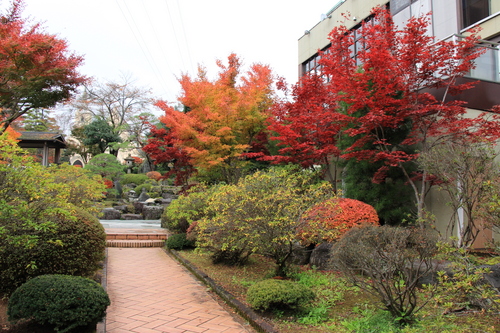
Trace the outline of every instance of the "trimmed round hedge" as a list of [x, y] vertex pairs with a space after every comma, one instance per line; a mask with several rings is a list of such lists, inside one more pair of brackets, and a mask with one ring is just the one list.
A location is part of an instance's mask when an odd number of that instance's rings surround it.
[[248, 289], [246, 299], [252, 308], [265, 311], [274, 308], [283, 309], [293, 309], [304, 305], [315, 298], [315, 295], [312, 290], [308, 287], [292, 281], [275, 279], [268, 279], [256, 283]]
[[41, 325], [53, 325], [56, 331], [62, 333], [70, 331], [78, 327], [96, 324], [104, 317], [106, 309], [110, 303], [109, 297], [104, 289], [96, 282], [86, 278], [66, 275], [42, 275], [30, 280], [15, 290], [8, 301], [8, 320], [15, 323], [20, 320], [32, 320]]
[[[62, 274], [89, 277], [93, 276], [100, 267], [101, 262], [104, 258], [106, 239], [105, 231], [98, 219], [85, 211], [77, 207], [60, 209], [49, 207], [45, 207], [38, 212], [33, 213], [34, 209], [23, 211], [32, 213], [29, 223], [24, 219], [19, 218], [16, 213], [15, 208], [12, 214], [0, 217], [0, 227], [3, 232], [0, 236], [0, 294], [8, 295], [23, 283], [36, 276], [47, 274]], [[48, 225], [42, 223], [47, 221], [52, 222]]]

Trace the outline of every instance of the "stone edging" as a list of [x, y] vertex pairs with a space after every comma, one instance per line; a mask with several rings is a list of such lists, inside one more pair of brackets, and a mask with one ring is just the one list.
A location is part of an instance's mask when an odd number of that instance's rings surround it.
[[236, 310], [236, 312], [249, 322], [251, 326], [259, 332], [264, 333], [278, 333], [278, 331], [274, 329], [274, 327], [265, 321], [251, 309], [237, 299], [230, 293], [220, 286], [206, 274], [198, 269], [190, 262], [182, 257], [174, 250], [164, 248], [164, 251], [175, 259], [188, 269], [194, 276], [210, 288], [230, 306]]
[[[105, 251], [105, 256], [103, 262], [103, 266], [101, 272], [101, 285], [106, 292], [107, 292], [107, 270], [108, 250], [106, 246]], [[101, 321], [97, 324], [96, 329], [96, 333], [106, 333], [106, 314]]]

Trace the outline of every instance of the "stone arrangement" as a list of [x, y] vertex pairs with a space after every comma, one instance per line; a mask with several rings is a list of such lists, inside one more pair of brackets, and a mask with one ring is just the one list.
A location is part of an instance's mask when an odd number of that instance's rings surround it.
[[122, 199], [114, 206], [105, 208], [101, 211], [102, 215], [101, 220], [159, 220], [164, 210], [177, 196], [172, 190], [162, 193], [162, 197], [158, 198], [151, 198], [146, 191], [144, 187], [138, 197], [133, 190], [128, 191], [128, 199]]

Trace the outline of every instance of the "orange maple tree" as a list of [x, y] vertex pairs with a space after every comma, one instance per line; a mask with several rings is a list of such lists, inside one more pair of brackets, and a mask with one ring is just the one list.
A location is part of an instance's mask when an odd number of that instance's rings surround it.
[[[185, 107], [182, 112], [175, 109], [161, 101], [155, 104], [166, 113], [159, 119], [168, 130], [164, 133], [172, 138], [171, 143], [189, 157], [190, 163], [198, 170], [207, 170], [218, 169], [225, 181], [234, 182], [237, 178], [235, 173], [244, 163], [246, 153], [250, 152], [258, 136], [265, 128], [265, 121], [269, 115], [268, 110], [272, 102], [273, 91], [272, 87], [273, 79], [271, 69], [267, 66], [260, 64], [253, 64], [245, 74], [241, 75], [241, 60], [234, 54], [230, 54], [227, 66], [220, 61], [216, 61], [220, 70], [217, 78], [212, 81], [208, 79], [206, 71], [200, 67], [196, 78], [192, 78], [187, 75], [183, 75], [180, 80], [183, 93], [179, 100]], [[145, 150], [154, 151], [151, 146]], [[149, 144], [159, 144], [158, 140]]]
[[298, 237], [306, 244], [318, 244], [322, 242], [331, 242], [337, 240], [349, 230], [354, 227], [365, 225], [379, 225], [379, 219], [376, 211], [372, 206], [355, 199], [343, 198], [333, 198], [322, 202], [312, 207], [303, 214], [301, 227], [298, 232]]

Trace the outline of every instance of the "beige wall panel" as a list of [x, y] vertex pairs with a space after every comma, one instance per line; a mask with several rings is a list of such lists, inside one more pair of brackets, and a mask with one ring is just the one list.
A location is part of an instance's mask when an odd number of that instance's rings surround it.
[[[346, 0], [331, 14], [331, 18], [327, 18], [311, 28], [309, 34], [305, 34], [298, 40], [299, 44], [298, 48], [299, 52], [298, 56], [299, 64], [302, 63], [329, 44], [328, 35], [336, 25], [337, 26], [343, 24], [349, 28], [353, 27], [361, 22], [361, 20], [369, 16], [372, 8], [388, 3], [388, 0]], [[347, 20], [341, 14], [349, 13], [351, 18], [356, 17], [357, 21]], [[329, 10], [325, 9], [325, 13]]]

